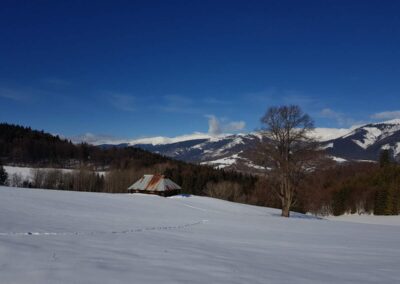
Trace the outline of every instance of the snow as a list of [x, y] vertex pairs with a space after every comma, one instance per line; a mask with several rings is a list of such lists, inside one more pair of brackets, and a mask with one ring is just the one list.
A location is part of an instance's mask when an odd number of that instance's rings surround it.
[[203, 162], [200, 164], [205, 165], [216, 165], [216, 168], [221, 169], [222, 169], [231, 165], [235, 164], [238, 159], [240, 159], [239, 155], [237, 154], [232, 155], [232, 156], [219, 159], [210, 161]]
[[341, 163], [347, 162], [347, 160], [339, 157], [334, 156], [330, 156], [330, 158], [336, 162]]
[[316, 128], [312, 131], [311, 136], [321, 142], [335, 139], [343, 136], [351, 132], [353, 130], [350, 128]]
[[0, 187], [0, 271], [2, 283], [308, 283], [398, 283], [400, 279], [398, 264], [400, 260], [399, 234], [400, 226], [396, 220], [391, 225], [365, 224], [355, 218], [352, 222], [332, 221], [299, 214], [289, 219], [279, 217], [279, 211], [274, 209], [238, 204], [205, 197], [169, 198], [139, 194], [108, 194]]
[[328, 220], [337, 221], [342, 221], [355, 223], [374, 224], [387, 225], [396, 226], [400, 226], [400, 216], [382, 216], [363, 214], [364, 215], [354, 214], [346, 214], [348, 215], [335, 216], [331, 216], [327, 217]]
[[257, 170], [266, 170], [264, 169], [270, 170], [270, 168], [266, 168], [262, 166], [258, 165], [254, 163], [250, 160], [246, 158], [239, 156], [243, 151], [240, 151], [239, 153], [226, 157], [214, 160], [204, 161], [206, 162], [201, 162], [202, 165], [209, 165], [214, 167], [215, 168], [219, 169], [223, 169], [234, 164], [237, 164], [239, 160], [240, 161], [241, 161], [249, 167], [250, 167]]
[[175, 143], [193, 140], [200, 139], [207, 139], [211, 141], [217, 141], [231, 134], [212, 135], [207, 133], [194, 132], [196, 133], [185, 135], [183, 135], [175, 137], [165, 137], [161, 136], [144, 138], [136, 139], [128, 141], [129, 145], [146, 144], [159, 145]]
[[62, 138], [65, 139], [70, 139], [74, 144], [85, 143], [96, 145], [109, 144], [116, 145], [120, 144], [127, 143], [127, 140], [122, 138], [118, 138], [111, 135], [103, 134], [95, 134], [88, 132], [83, 134], [82, 134], [71, 137], [66, 137], [62, 135], [58, 135]]
[[194, 146], [191, 147], [191, 149], [196, 149], [203, 150], [204, 144], [205, 146], [205, 143], [202, 143], [198, 144]]
[[333, 148], [334, 147], [334, 143], [332, 142], [330, 143], [329, 143], [325, 145], [320, 147], [321, 150], [324, 150], [329, 148]]
[[207, 139], [211, 141], [217, 141], [223, 138], [233, 134], [228, 134], [212, 135], [208, 133], [196, 132], [190, 134], [186, 134], [174, 137], [159, 136], [138, 138], [136, 139], [128, 139], [116, 138], [109, 135], [99, 135], [88, 133], [69, 138], [75, 143], [80, 143], [85, 142], [94, 145], [111, 144], [109, 145], [127, 144], [132, 145], [130, 146], [141, 144], [161, 145], [181, 142], [199, 139]]
[[367, 163], [377, 163], [377, 161], [372, 160], [359, 159], [355, 160], [355, 161]]
[[259, 140], [262, 141], [264, 137], [262, 133], [260, 132], [250, 132], [249, 135], [254, 137]]
[[[41, 170], [46, 171], [59, 170], [63, 172], [64, 173], [71, 173], [75, 171], [74, 169], [53, 168], [36, 168], [26, 167], [8, 166], [4, 166], [4, 168], [10, 178], [15, 174], [16, 174], [20, 175], [23, 180], [27, 180], [32, 181], [33, 177], [32, 176], [33, 170]], [[100, 176], [104, 176], [106, 172], [104, 171], [96, 171]]]
[[[266, 168], [262, 166], [254, 164], [254, 163], [248, 160], [247, 164], [246, 162], [247, 166], [248, 166], [255, 169], [260, 170], [265, 170]], [[269, 169], [271, 168], [267, 167], [268, 170], [271, 170]]]
[[59, 170], [63, 172], [64, 173], [70, 173], [74, 171], [75, 170], [69, 169], [65, 169], [45, 168], [38, 168], [24, 167], [8, 166], [4, 166], [5, 171], [6, 171], [10, 178], [15, 174], [19, 174], [23, 180], [27, 180], [32, 181], [32, 174], [33, 170], [37, 169], [38, 170], [50, 171], [53, 170]]
[[[161, 145], [181, 142], [199, 139], [206, 139], [211, 142], [216, 142], [233, 135], [229, 133], [223, 133], [218, 135], [214, 135], [209, 133], [197, 132], [189, 134], [185, 134], [174, 137], [159, 136], [138, 138], [136, 139], [128, 139], [118, 138], [108, 135], [100, 135], [89, 133], [69, 138], [75, 143], [86, 142], [95, 145], [109, 144], [114, 145], [122, 144], [126, 143], [130, 145], [146, 144], [157, 145]], [[312, 132], [310, 136], [322, 142], [332, 140], [341, 137], [345, 138], [354, 134], [354, 130], [361, 128], [366, 128], [365, 125], [354, 125], [349, 128], [337, 128], [317, 127]], [[400, 130], [400, 119], [395, 119], [373, 124], [375, 125], [382, 124], [388, 124], [388, 130], [385, 130], [384, 136], [390, 135], [394, 132]], [[259, 131], [254, 131], [254, 132], [234, 134], [239, 137], [244, 137], [253, 136], [260, 140], [264, 137]]]
[[384, 124], [400, 124], [400, 119], [398, 118], [396, 119], [388, 120], [380, 123]]
[[391, 150], [392, 148], [393, 152], [393, 156], [395, 157], [400, 154], [400, 142], [397, 142], [397, 143], [393, 145], [387, 144], [384, 145], [380, 148], [383, 150]]
[[363, 129], [367, 131], [367, 132], [364, 137], [363, 141], [361, 141], [353, 139], [354, 144], [355, 143], [364, 149], [366, 149], [377, 141], [377, 139], [381, 136], [382, 132], [381, 130], [375, 127], [363, 127]]
[[244, 144], [246, 142], [244, 142], [242, 137], [238, 136], [240, 137], [235, 138], [234, 140], [223, 147], [223, 149], [228, 149], [240, 144]]
[[400, 154], [400, 142], [397, 142], [394, 148], [394, 156], [396, 156]]
[[212, 155], [215, 156], [223, 155], [223, 153], [232, 148], [236, 146], [241, 144], [245, 144], [242, 137], [240, 136], [236, 136], [238, 137], [234, 137], [231, 142], [228, 143], [222, 147], [217, 149], [213, 151]]

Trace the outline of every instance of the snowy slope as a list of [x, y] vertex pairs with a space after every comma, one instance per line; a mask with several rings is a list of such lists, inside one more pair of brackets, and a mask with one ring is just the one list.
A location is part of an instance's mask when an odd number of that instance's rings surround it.
[[369, 124], [356, 128], [346, 135], [339, 138], [327, 141], [323, 145], [329, 154], [350, 160], [352, 159], [363, 160], [377, 160], [382, 150], [388, 150], [394, 158], [400, 160], [400, 150], [399, 146], [400, 140], [400, 120], [392, 120], [384, 122]]
[[400, 260], [399, 234], [400, 226], [374, 225], [322, 220], [298, 214], [296, 218], [286, 219], [279, 217], [279, 210], [232, 203], [204, 197], [170, 198], [143, 195], [84, 193], [0, 187], [0, 283], [398, 283], [400, 279], [398, 264]]

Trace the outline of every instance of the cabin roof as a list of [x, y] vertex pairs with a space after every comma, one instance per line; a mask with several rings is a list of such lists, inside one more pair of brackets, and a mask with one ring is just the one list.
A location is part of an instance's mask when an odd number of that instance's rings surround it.
[[128, 190], [154, 191], [162, 191], [177, 190], [181, 189], [181, 187], [163, 175], [145, 175], [129, 187]]

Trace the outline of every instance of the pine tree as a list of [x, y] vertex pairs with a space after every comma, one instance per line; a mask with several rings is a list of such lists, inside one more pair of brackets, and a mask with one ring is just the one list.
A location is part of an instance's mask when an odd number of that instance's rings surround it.
[[346, 213], [346, 202], [348, 197], [349, 189], [346, 187], [344, 187], [339, 190], [340, 191], [335, 192], [333, 196], [332, 207], [333, 214], [334, 216], [338, 216], [343, 214]]
[[379, 159], [379, 163], [381, 168], [383, 168], [391, 164], [390, 152], [386, 148], [386, 150], [381, 151]]
[[0, 185], [6, 185], [7, 179], [8, 179], [8, 175], [3, 166], [0, 163]]
[[375, 194], [374, 207], [374, 214], [377, 215], [385, 215], [387, 200], [387, 190], [382, 189], [378, 189]]

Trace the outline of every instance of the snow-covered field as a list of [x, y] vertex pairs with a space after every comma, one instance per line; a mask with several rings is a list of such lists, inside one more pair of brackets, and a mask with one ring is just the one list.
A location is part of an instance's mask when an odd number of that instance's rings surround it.
[[[75, 171], [72, 169], [68, 169], [48, 168], [34, 168], [28, 167], [8, 166], [4, 166], [4, 168], [10, 178], [12, 178], [12, 176], [16, 174], [21, 176], [22, 180], [27, 180], [32, 181], [33, 177], [32, 175], [34, 170], [49, 171], [55, 170], [59, 170], [64, 173], [72, 173]], [[97, 173], [101, 175], [105, 175], [105, 171], [97, 171]]]
[[332, 216], [326, 217], [326, 219], [336, 221], [340, 221], [356, 223], [372, 224], [387, 225], [396, 226], [400, 226], [400, 216], [380, 216], [364, 214], [363, 215], [355, 214], [352, 215], [348, 214], [349, 215], [336, 216]]
[[390, 225], [364, 224], [370, 220], [377, 222], [375, 217], [359, 221], [354, 216], [347, 222], [318, 219], [298, 214], [291, 219], [280, 218], [278, 210], [239, 204], [203, 197], [171, 198], [143, 195], [88, 193], [0, 187], [0, 283], [400, 283], [400, 224], [398, 216], [391, 218]]

